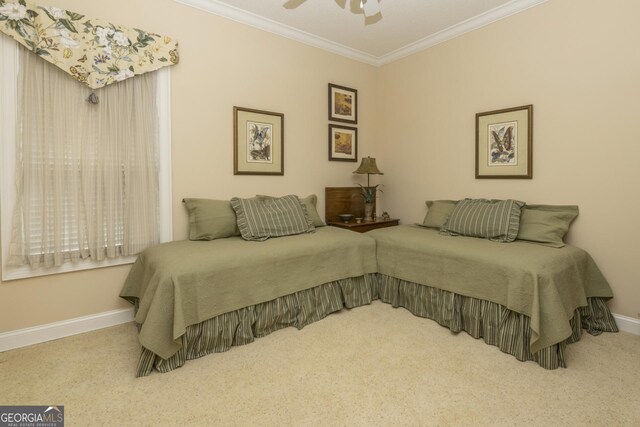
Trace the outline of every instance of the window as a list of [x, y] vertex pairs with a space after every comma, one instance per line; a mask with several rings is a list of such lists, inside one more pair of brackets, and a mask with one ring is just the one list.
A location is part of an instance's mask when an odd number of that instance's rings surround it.
[[[104, 95], [99, 107], [114, 109], [111, 113], [97, 117], [90, 104], [62, 99], [64, 113], [83, 125], [78, 128], [65, 124], [64, 129], [49, 133], [47, 127], [22, 131], [40, 133], [26, 136], [38, 142], [23, 147], [25, 160], [18, 167], [19, 177], [16, 181], [16, 144], [16, 124], [20, 125], [21, 119], [34, 113], [33, 122], [62, 120], [59, 105], [28, 110], [21, 103], [18, 113], [18, 69], [21, 63], [31, 73], [35, 67], [47, 67], [37, 71], [39, 81], [55, 77], [59, 70], [29, 52], [19, 62], [18, 45], [15, 41], [3, 37], [0, 58], [2, 77], [0, 92], [2, 151], [2, 276], [5, 280], [133, 262], [135, 254], [153, 241], [167, 241], [171, 239], [170, 150], [170, 86], [169, 70], [165, 69], [131, 79], [151, 87], [144, 93], [145, 88], [126, 86], [127, 81], [111, 85], [98, 93]], [[134, 105], [145, 93], [154, 109], [150, 115], [134, 113], [127, 115], [134, 126], [114, 126], [120, 108], [141, 109], [142, 105]], [[131, 139], [126, 133], [132, 128], [154, 129], [158, 134], [158, 142], [153, 148], [125, 143]], [[64, 98], [79, 85], [64, 74], [65, 80], [60, 85], [73, 84], [73, 88], [62, 86], [56, 98]], [[144, 186], [145, 179], [158, 193], [146, 203], [138, 203], [149, 187]], [[123, 104], [109, 105], [115, 99], [127, 98]], [[85, 98], [90, 92], [89, 88], [80, 87]], [[102, 143], [85, 143], [103, 137]], [[70, 144], [67, 138], [80, 143]], [[23, 245], [16, 249], [16, 240]], [[28, 265], [16, 265], [21, 261]], [[150, 215], [157, 220], [149, 220]]]

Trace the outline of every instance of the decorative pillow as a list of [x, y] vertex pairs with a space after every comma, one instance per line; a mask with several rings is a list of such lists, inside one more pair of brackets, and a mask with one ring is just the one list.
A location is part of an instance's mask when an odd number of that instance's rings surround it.
[[441, 234], [458, 235], [486, 238], [493, 241], [504, 242], [511, 242], [515, 240], [518, 233], [521, 209], [525, 202], [514, 200], [465, 199], [458, 202], [441, 230]]
[[192, 198], [185, 198], [183, 201], [189, 213], [189, 221], [190, 225], [189, 240], [211, 240], [228, 237], [240, 234], [236, 224], [236, 216], [229, 201], [223, 200], [219, 200]]
[[567, 232], [571, 223], [578, 215], [578, 206], [528, 205], [527, 205], [521, 210], [520, 226], [517, 239], [522, 240], [539, 243], [548, 246], [559, 248], [566, 246], [563, 240]]
[[447, 200], [438, 200], [436, 201], [425, 201], [428, 209], [427, 213], [422, 224], [416, 224], [428, 228], [440, 228], [443, 226], [456, 205], [457, 201]]
[[306, 209], [307, 214], [309, 218], [312, 222], [313, 226], [317, 227], [321, 227], [326, 225], [322, 220], [317, 210], [317, 195], [313, 194], [301, 199], [300, 200]]
[[[313, 194], [303, 198], [298, 198], [303, 205], [306, 210], [306, 212], [314, 227], [321, 227], [326, 225], [322, 220], [319, 215], [317, 209], [317, 195]], [[271, 199], [276, 198], [272, 196], [258, 195], [256, 197], [260, 199]]]
[[244, 240], [264, 241], [269, 238], [312, 232], [316, 229], [310, 222], [304, 206], [296, 195], [289, 195], [279, 198], [267, 198], [243, 199], [235, 197], [231, 199], [231, 205], [236, 214], [238, 227]]

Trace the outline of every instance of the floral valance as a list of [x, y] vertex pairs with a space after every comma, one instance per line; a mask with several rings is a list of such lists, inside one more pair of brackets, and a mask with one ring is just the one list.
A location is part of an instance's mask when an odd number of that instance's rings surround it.
[[178, 63], [177, 41], [167, 36], [163, 36], [134, 28], [128, 28], [55, 7], [34, 5], [23, 0], [15, 1], [0, 0], [0, 31], [11, 37], [45, 60], [57, 66], [79, 81], [95, 89], [141, 74]]

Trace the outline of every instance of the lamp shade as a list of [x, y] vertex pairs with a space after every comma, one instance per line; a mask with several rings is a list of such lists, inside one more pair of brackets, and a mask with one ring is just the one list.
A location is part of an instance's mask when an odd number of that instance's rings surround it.
[[359, 174], [372, 174], [385, 175], [378, 168], [376, 162], [376, 158], [367, 157], [366, 158], [362, 158], [361, 163], [356, 171], [352, 172]]

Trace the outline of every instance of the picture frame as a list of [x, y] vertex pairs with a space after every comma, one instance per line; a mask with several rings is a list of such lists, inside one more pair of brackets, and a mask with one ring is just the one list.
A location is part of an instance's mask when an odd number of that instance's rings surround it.
[[358, 104], [358, 98], [357, 91], [358, 90], [330, 83], [328, 85], [328, 120], [346, 123], [357, 124]]
[[329, 161], [338, 161], [357, 162], [358, 158], [358, 151], [357, 128], [333, 124], [329, 124], [328, 130], [329, 136], [328, 140], [329, 156]]
[[491, 111], [476, 114], [476, 156], [475, 175], [476, 179], [532, 179], [533, 147], [533, 105], [525, 105], [517, 107]]
[[284, 114], [273, 112], [233, 106], [234, 116], [234, 175], [284, 175]]

